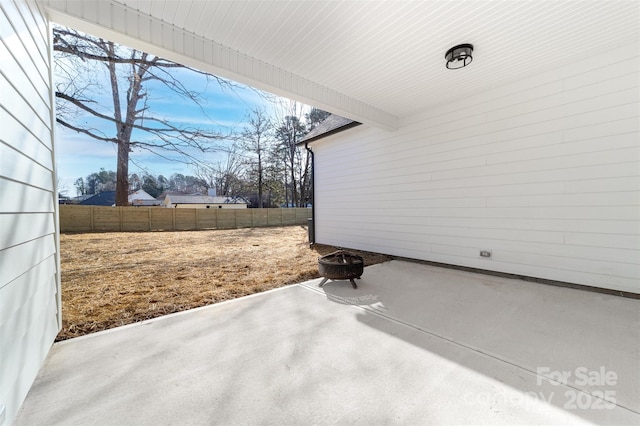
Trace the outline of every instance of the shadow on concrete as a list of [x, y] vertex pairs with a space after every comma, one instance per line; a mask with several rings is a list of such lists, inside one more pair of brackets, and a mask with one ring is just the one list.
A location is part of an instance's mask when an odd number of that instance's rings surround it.
[[[480, 407], [521, 408], [526, 405], [532, 407], [543, 403], [598, 424], [638, 424], [640, 420], [640, 302], [621, 297], [436, 267], [415, 263], [394, 261], [366, 268], [357, 289], [352, 289], [348, 282], [329, 282], [321, 290], [330, 302], [357, 306], [362, 309], [356, 316], [361, 323], [397, 338], [401, 337], [425, 351], [452, 361], [462, 369], [470, 369], [508, 386], [511, 390], [476, 394], [472, 388], [459, 389], [460, 404]], [[415, 332], [398, 335], [394, 322], [404, 325]], [[443, 379], [456, 383], [455, 372]], [[392, 321], [379, 322], [379, 316]]]

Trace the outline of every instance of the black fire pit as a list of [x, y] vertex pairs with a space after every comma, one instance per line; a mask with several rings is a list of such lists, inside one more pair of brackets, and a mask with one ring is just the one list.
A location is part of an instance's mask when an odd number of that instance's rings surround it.
[[354, 289], [358, 287], [353, 279], [360, 278], [363, 272], [364, 266], [364, 259], [360, 256], [354, 254], [347, 251], [340, 250], [318, 258], [319, 273], [324, 279], [319, 285], [320, 288], [329, 280], [349, 280]]

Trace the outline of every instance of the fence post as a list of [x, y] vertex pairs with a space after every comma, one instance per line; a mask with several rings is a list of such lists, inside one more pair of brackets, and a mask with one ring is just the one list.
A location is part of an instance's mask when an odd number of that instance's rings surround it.
[[197, 207], [195, 210], [195, 218], [196, 230], [200, 230], [201, 229], [200, 227], [199, 214], [199, 210]]
[[148, 212], [149, 230], [150, 231], [152, 231], [152, 218], [151, 207], [147, 207]]
[[90, 206], [90, 223], [91, 231], [94, 232], [95, 232], [94, 215], [94, 206]]
[[176, 209], [174, 208], [172, 208], [172, 230], [175, 231], [176, 229]]

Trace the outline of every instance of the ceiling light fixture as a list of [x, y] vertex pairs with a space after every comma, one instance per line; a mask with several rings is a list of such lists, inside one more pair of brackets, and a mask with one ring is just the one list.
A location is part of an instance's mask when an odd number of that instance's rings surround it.
[[473, 49], [473, 44], [461, 44], [456, 46], [455, 46], [448, 50], [445, 56], [447, 69], [459, 69], [465, 67], [471, 63], [473, 59], [472, 55]]

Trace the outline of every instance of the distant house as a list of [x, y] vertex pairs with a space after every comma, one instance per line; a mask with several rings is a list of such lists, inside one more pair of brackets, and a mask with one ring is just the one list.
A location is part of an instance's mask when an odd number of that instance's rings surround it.
[[112, 206], [115, 205], [116, 191], [103, 191], [88, 198], [84, 200], [79, 203], [81, 205], [108, 206]]
[[128, 200], [129, 204], [133, 206], [160, 206], [163, 201], [156, 199], [145, 191], [141, 189], [129, 194]]
[[241, 197], [207, 196], [209, 195], [175, 195], [167, 194], [161, 205], [166, 208], [214, 208], [237, 209], [245, 209], [248, 205], [248, 201]]
[[89, 194], [82, 194], [84, 195], [79, 195], [75, 197], [72, 198], [72, 204], [81, 204], [81, 203], [95, 195]]
[[[81, 205], [110, 206], [115, 206], [116, 191], [104, 191], [97, 194], [90, 196], [79, 203]], [[158, 206], [162, 204], [162, 201], [154, 198], [144, 190], [140, 189], [130, 194], [128, 198], [128, 203], [133, 206]]]

